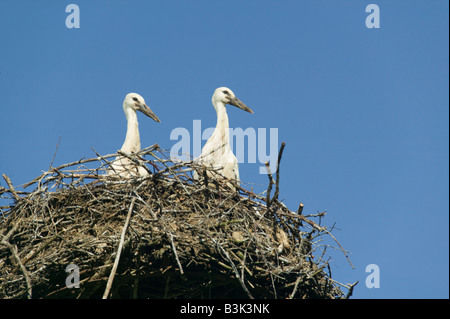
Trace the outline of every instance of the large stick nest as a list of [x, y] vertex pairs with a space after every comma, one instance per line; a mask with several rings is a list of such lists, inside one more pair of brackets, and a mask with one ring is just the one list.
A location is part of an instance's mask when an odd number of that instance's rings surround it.
[[[332, 279], [325, 245], [319, 244], [326, 238], [337, 244], [337, 248], [347, 255], [328, 229], [319, 223], [324, 213], [308, 216], [302, 215], [302, 205], [298, 212], [292, 212], [278, 201], [278, 182], [269, 173], [269, 188], [265, 197], [239, 187], [232, 191], [223, 180], [202, 174], [202, 169], [192, 162], [174, 163], [155, 145], [135, 154], [119, 153], [153, 173], [145, 177], [117, 179], [103, 174], [115, 154], [85, 159], [50, 169], [22, 187], [35, 186], [32, 192], [18, 191], [7, 176], [3, 175], [9, 188], [0, 187], [0, 194], [4, 201], [9, 196], [13, 201], [0, 209], [0, 298], [155, 298], [345, 298], [351, 294], [354, 285], [343, 285]], [[71, 264], [79, 268], [79, 289], [65, 285], [70, 273], [66, 267]], [[191, 176], [194, 169], [207, 179], [194, 182]], [[275, 194], [271, 199], [272, 185], [276, 185]]]

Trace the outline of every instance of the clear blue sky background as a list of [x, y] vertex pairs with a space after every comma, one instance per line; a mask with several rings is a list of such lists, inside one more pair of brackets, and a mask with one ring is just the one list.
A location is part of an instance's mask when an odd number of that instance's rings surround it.
[[[281, 197], [292, 210], [302, 201], [307, 214], [327, 210], [325, 224], [340, 228], [334, 234], [343, 246], [351, 252], [352, 269], [339, 251], [331, 251], [333, 277], [344, 284], [359, 281], [354, 293], [355, 298], [449, 298], [449, 90], [448, 0], [380, 1], [265, 1], [4, 1], [0, 2], [0, 173], [6, 173], [16, 185], [29, 181], [48, 168], [60, 136], [61, 141], [54, 165], [94, 156], [91, 146], [104, 155], [115, 152], [123, 143], [126, 127], [121, 101], [128, 92], [140, 92], [161, 120], [159, 124], [139, 114], [142, 147], [157, 143], [167, 150], [177, 141], [170, 141], [170, 132], [178, 126], [192, 130], [193, 119], [202, 119], [202, 128], [214, 126], [216, 120], [210, 97], [217, 86], [229, 86], [255, 113], [251, 114], [229, 107], [231, 127], [278, 128], [279, 141], [287, 144], [281, 166]], [[244, 186], [260, 191], [266, 188], [267, 176], [258, 174], [260, 163], [242, 163], [240, 169]], [[365, 6], [371, 3], [379, 4], [381, 12], [381, 29], [367, 29]], [[81, 14], [80, 29], [67, 29], [65, 6], [71, 3], [79, 4]], [[379, 289], [368, 289], [365, 285], [367, 264], [378, 264], [381, 274]]]

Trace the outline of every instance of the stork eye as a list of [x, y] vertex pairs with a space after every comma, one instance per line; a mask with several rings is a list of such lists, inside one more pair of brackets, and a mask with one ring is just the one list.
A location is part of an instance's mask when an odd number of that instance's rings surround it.
[[135, 97], [132, 98], [132, 99], [137, 102], [138, 102], [138, 99]]
[[229, 95], [230, 95], [228, 91], [224, 90], [226, 91], [223, 91], [224, 94]]

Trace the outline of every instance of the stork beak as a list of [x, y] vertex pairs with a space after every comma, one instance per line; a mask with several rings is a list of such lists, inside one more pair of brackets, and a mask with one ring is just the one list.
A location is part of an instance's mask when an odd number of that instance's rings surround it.
[[159, 123], [161, 122], [160, 120], [152, 110], [145, 104], [139, 106], [139, 109], [142, 113], [151, 118], [155, 121]]
[[234, 97], [234, 99], [233, 97], [229, 103], [229, 104], [233, 105], [245, 111], [251, 113], [255, 113], [252, 110], [241, 101], [238, 98]]

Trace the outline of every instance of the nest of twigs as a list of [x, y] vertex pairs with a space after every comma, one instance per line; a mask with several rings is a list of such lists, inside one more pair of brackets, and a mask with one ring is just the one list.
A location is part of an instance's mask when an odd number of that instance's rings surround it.
[[[203, 170], [191, 162], [174, 163], [155, 145], [134, 154], [121, 154], [139, 165], [144, 165], [153, 173], [145, 177], [122, 179], [105, 176], [104, 172], [115, 154], [85, 159], [50, 169], [22, 187], [35, 187], [31, 192], [19, 191], [4, 174], [8, 187], [0, 187], [0, 196], [4, 199], [9, 196], [14, 201], [0, 209], [0, 298], [256, 298], [344, 298], [350, 296], [354, 285], [343, 285], [332, 279], [325, 251], [327, 245], [319, 245], [324, 236], [331, 239], [346, 254], [329, 230], [319, 223], [324, 213], [311, 216], [302, 215], [302, 204], [297, 212], [292, 212], [278, 201], [278, 184], [269, 173], [269, 188], [266, 195], [259, 195], [240, 187], [232, 191], [221, 178], [207, 177], [202, 181], [192, 181], [193, 169]], [[272, 185], [276, 189], [272, 198]]]

